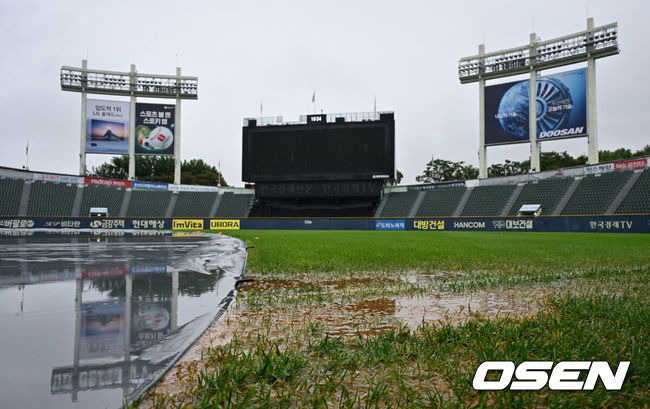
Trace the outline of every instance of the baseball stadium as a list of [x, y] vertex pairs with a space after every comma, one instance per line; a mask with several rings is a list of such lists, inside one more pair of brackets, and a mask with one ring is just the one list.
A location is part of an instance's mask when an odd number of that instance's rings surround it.
[[[290, 122], [280, 117], [245, 117], [241, 127], [241, 187], [181, 183], [181, 102], [198, 99], [198, 77], [150, 74], [89, 69], [85, 59], [79, 67], [60, 67], [61, 90], [81, 96], [80, 162], [78, 175], [0, 167], [0, 301], [3, 311], [2, 406], [14, 408], [400, 408], [565, 407], [642, 408], [650, 405], [650, 155], [603, 161], [599, 158], [594, 67], [598, 59], [619, 54], [617, 22], [596, 27], [590, 18], [584, 30], [544, 42], [533, 36], [524, 46], [488, 53], [481, 44], [477, 54], [458, 60], [458, 81], [478, 88], [478, 128], [479, 167], [477, 177], [402, 185], [397, 179], [396, 149], [400, 149], [399, 111], [305, 114]], [[581, 137], [587, 144], [587, 161], [577, 166], [542, 169], [539, 148], [546, 141]], [[490, 177], [486, 159], [487, 148], [511, 144], [530, 144], [529, 168], [524, 173]], [[166, 156], [173, 163], [173, 184], [135, 178], [137, 159], [148, 156]], [[108, 178], [87, 172], [87, 153], [128, 156], [125, 178]], [[492, 80], [520, 75], [516, 81], [492, 84]], [[568, 70], [544, 74], [560, 66]]]

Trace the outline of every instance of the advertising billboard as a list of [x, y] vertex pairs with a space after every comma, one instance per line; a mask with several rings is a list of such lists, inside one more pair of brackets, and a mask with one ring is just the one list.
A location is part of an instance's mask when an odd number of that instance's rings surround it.
[[171, 332], [171, 301], [153, 301], [149, 302], [143, 301], [139, 301], [134, 303], [132, 315], [131, 338], [131, 346], [135, 349], [145, 348], [159, 341]]
[[86, 104], [86, 152], [91, 153], [114, 154], [122, 154], [127, 155], [129, 152], [129, 125], [130, 111], [129, 102], [119, 101], [87, 99]]
[[168, 155], [174, 155], [174, 137], [175, 115], [175, 106], [166, 104], [136, 103], [135, 127], [135, 135], [136, 139], [135, 148], [135, 154]]
[[[587, 135], [586, 116], [586, 68], [572, 71], [537, 77], [536, 84], [537, 141], [567, 138]], [[485, 87], [485, 145], [509, 144], [529, 142], [529, 80], [524, 80]]]
[[112, 302], [96, 301], [98, 302], [82, 303], [81, 310], [80, 355], [81, 359], [88, 359], [112, 356], [113, 357], [119, 357], [123, 355], [124, 351], [124, 335], [125, 331], [124, 306], [123, 302]]

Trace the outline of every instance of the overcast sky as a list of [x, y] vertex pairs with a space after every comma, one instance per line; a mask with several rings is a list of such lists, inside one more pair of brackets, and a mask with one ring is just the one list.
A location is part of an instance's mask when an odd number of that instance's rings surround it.
[[[621, 54], [597, 60], [598, 126], [600, 149], [640, 148], [650, 142], [650, 101], [647, 71], [650, 66], [650, 4], [647, 0], [445, 1], [210, 1], [0, 1], [0, 115], [2, 119], [0, 166], [19, 168], [26, 164], [25, 147], [29, 140], [29, 164], [31, 170], [75, 174], [79, 173], [80, 94], [60, 90], [60, 66], [81, 67], [81, 59], [87, 59], [89, 69], [128, 71], [134, 62], [139, 73], [174, 74], [178, 65], [184, 74], [199, 77], [199, 99], [182, 104], [182, 159], [200, 158], [221, 168], [230, 185], [241, 186], [241, 130], [243, 117], [258, 117], [263, 100], [263, 116], [283, 116], [285, 121], [296, 121], [299, 115], [312, 112], [312, 92], [316, 91], [316, 109], [327, 113], [372, 111], [376, 95], [377, 110], [396, 112], [396, 166], [405, 176], [404, 182], [411, 184], [432, 156], [478, 165], [478, 84], [459, 84], [457, 69], [459, 58], [477, 54], [478, 44], [485, 42], [486, 52], [526, 45], [533, 30], [543, 41], [586, 29], [586, 16], [594, 17], [596, 26], [618, 21]], [[528, 159], [528, 144], [488, 148], [488, 163]], [[542, 151], [566, 150], [575, 155], [587, 152], [586, 138], [542, 143]], [[108, 155], [88, 154], [89, 169], [111, 159]], [[121, 99], [90, 94], [88, 98]]]

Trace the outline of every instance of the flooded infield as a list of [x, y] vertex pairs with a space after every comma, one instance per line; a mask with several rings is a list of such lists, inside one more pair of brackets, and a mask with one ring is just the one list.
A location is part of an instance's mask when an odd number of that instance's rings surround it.
[[20, 408], [117, 408], [126, 400], [135, 398], [164, 373], [224, 309], [233, 296], [235, 282], [243, 273], [246, 257], [245, 244], [239, 240], [223, 236], [162, 234], [155, 236], [131, 235], [127, 232], [109, 236], [74, 231], [62, 236], [45, 232], [6, 236], [6, 230], [0, 238], [0, 359], [0, 397], [3, 407]]

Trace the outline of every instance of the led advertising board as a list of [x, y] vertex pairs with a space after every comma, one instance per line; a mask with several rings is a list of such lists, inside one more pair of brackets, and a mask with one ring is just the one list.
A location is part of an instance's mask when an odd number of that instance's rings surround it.
[[[586, 69], [581, 69], [536, 78], [537, 141], [587, 136], [586, 115]], [[485, 87], [485, 145], [509, 144], [529, 142], [529, 80], [524, 80]]]

